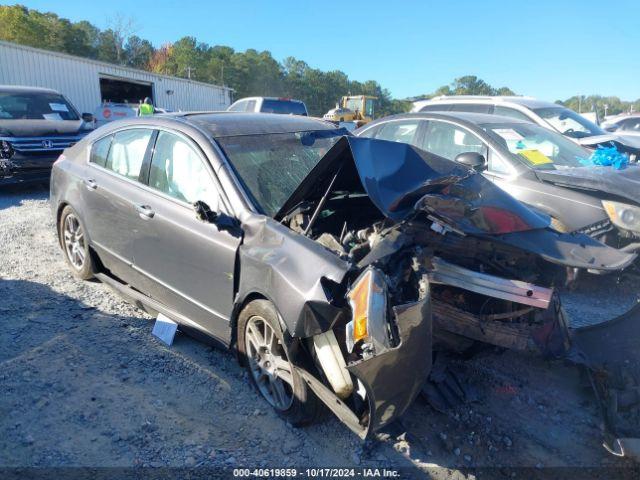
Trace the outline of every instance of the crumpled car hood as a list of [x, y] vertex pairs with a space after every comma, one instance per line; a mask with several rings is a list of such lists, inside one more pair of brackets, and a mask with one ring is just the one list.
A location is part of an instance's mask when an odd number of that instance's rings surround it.
[[464, 235], [483, 237], [539, 255], [547, 261], [566, 266], [602, 270], [616, 270], [626, 267], [635, 260], [636, 255], [625, 253], [605, 245], [584, 234], [562, 234], [549, 229], [549, 217], [531, 210], [476, 172], [456, 163], [403, 143], [348, 136], [344, 136], [331, 148], [302, 182], [275, 216], [278, 221], [303, 202], [317, 202], [325, 193], [330, 182], [335, 177], [333, 191], [364, 191], [373, 203], [385, 216], [398, 222], [413, 218], [420, 212], [424, 212], [437, 222]]
[[[473, 170], [407, 144], [373, 139], [345, 136], [333, 146], [299, 186], [275, 217], [280, 218], [303, 200], [310, 201], [320, 198], [326, 187], [326, 181], [343, 165], [334, 190], [358, 188], [353, 181], [354, 166], [361, 184], [374, 205], [387, 217], [396, 221], [405, 220], [414, 215], [417, 209], [436, 213], [457, 229], [470, 234], [502, 234], [544, 228], [549, 225], [549, 217], [531, 210]], [[352, 161], [344, 161], [347, 155]]]
[[625, 198], [635, 204], [640, 204], [640, 166], [631, 163], [625, 169], [617, 170], [612, 167], [584, 167], [550, 170], [536, 170], [535, 174], [540, 180], [571, 188], [593, 190]]

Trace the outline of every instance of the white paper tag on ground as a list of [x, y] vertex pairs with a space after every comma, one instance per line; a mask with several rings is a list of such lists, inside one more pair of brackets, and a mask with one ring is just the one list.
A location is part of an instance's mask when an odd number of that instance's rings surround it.
[[168, 345], [172, 345], [175, 335], [177, 330], [178, 324], [166, 316], [160, 313], [158, 315], [152, 331], [152, 334]]

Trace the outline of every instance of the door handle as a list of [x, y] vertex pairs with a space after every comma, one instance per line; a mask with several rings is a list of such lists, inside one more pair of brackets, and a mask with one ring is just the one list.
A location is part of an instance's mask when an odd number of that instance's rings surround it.
[[85, 179], [84, 182], [85, 185], [88, 190], [96, 190], [98, 186], [96, 181], [93, 179]]
[[135, 208], [141, 218], [147, 220], [147, 219], [151, 219], [154, 217], [155, 213], [151, 207], [147, 205], [136, 205]]

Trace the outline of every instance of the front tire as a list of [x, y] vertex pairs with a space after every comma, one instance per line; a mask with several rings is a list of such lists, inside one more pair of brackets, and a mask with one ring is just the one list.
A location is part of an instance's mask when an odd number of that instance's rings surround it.
[[63, 249], [66, 262], [71, 268], [73, 275], [82, 280], [87, 280], [93, 278], [93, 262], [89, 250], [85, 227], [76, 211], [71, 206], [66, 206], [62, 212], [58, 226], [58, 233], [61, 245]]
[[251, 302], [240, 312], [238, 320], [238, 351], [245, 364], [251, 382], [266, 401], [275, 409], [279, 416], [295, 426], [303, 426], [311, 423], [317, 418], [320, 411], [320, 402], [296, 371], [289, 359], [290, 355], [285, 344], [282, 330], [278, 321], [278, 315], [274, 306], [269, 301], [260, 299]]

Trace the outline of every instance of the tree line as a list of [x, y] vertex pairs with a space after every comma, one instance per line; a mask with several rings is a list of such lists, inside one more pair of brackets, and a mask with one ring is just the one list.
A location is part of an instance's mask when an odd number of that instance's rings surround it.
[[0, 40], [56, 51], [169, 75], [210, 83], [229, 86], [235, 90], [235, 98], [250, 96], [277, 96], [297, 98], [305, 102], [311, 115], [320, 116], [333, 107], [342, 95], [372, 95], [379, 98], [375, 115], [380, 116], [406, 111], [411, 106], [409, 102], [392, 99], [389, 91], [373, 80], [362, 82], [350, 79], [344, 72], [338, 70], [326, 71], [310, 67], [306, 62], [290, 57], [281, 62], [274, 59], [270, 52], [251, 49], [241, 52], [227, 46], [212, 46], [189, 36], [156, 48], [147, 40], [135, 35], [135, 23], [121, 16], [110, 19], [108, 28], [102, 30], [87, 21], [72, 22], [53, 13], [45, 13], [19, 5], [0, 6]]
[[[403, 100], [392, 98], [390, 92], [373, 79], [362, 82], [350, 79], [344, 72], [338, 70], [324, 71], [312, 67], [303, 61], [290, 56], [279, 63], [269, 52], [251, 49], [241, 52], [227, 46], [210, 45], [188, 36], [156, 48], [147, 40], [135, 35], [135, 22], [120, 15], [110, 19], [108, 28], [102, 30], [87, 21], [72, 22], [53, 13], [40, 11], [19, 5], [0, 6], [0, 40], [56, 51], [164, 74], [232, 87], [235, 91], [235, 98], [250, 96], [279, 96], [296, 98], [304, 101], [311, 115], [320, 116], [333, 107], [342, 95], [372, 95], [378, 97], [376, 117], [408, 111], [412, 101], [442, 95], [515, 95], [509, 87], [494, 87], [472, 74], [461, 77], [431, 93]], [[621, 101], [618, 97], [588, 96], [575, 96], [563, 101], [555, 101], [577, 111], [597, 111], [601, 116], [640, 110], [640, 99], [632, 102]]]

